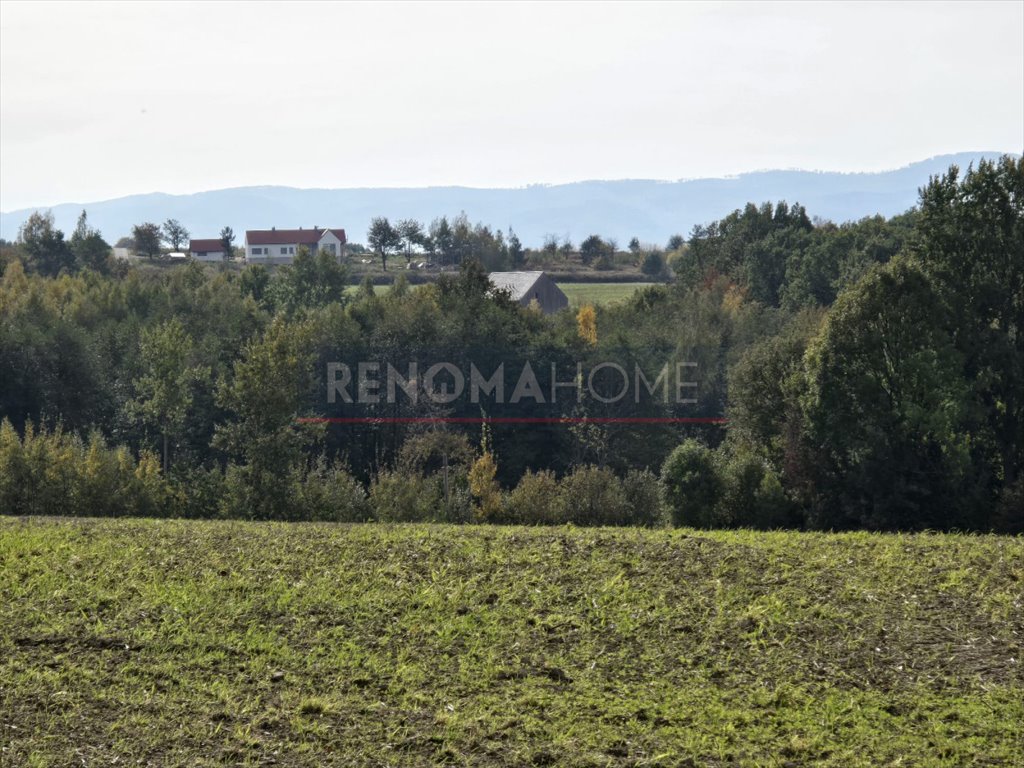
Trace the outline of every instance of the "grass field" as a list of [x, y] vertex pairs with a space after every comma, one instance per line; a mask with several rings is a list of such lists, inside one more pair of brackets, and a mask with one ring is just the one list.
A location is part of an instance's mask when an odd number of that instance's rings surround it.
[[[572, 307], [578, 307], [588, 303], [593, 305], [606, 304], [629, 298], [637, 290], [653, 284], [651, 283], [571, 283], [559, 282], [558, 285], [567, 296]], [[375, 285], [374, 290], [380, 296], [390, 290], [390, 285]], [[354, 285], [347, 288], [347, 292], [352, 296], [358, 291], [359, 287]]]
[[637, 290], [653, 284], [651, 283], [567, 283], [561, 282], [557, 284], [567, 296], [572, 307], [578, 307], [584, 304], [591, 304], [595, 305], [611, 303], [629, 298]]
[[0, 765], [280, 765], [879, 766], [1022, 765], [1021, 722], [1024, 718], [1024, 540], [995, 536], [827, 534], [305, 524], [221, 522], [0, 520]]

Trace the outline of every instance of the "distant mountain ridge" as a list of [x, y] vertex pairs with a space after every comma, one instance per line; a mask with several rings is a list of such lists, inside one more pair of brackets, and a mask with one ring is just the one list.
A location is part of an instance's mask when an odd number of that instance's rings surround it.
[[[1001, 152], [966, 152], [935, 157], [894, 170], [870, 173], [848, 173], [790, 170], [757, 171], [726, 178], [707, 178], [673, 181], [637, 180], [593, 181], [514, 188], [475, 188], [461, 187], [304, 189], [276, 186], [241, 187], [180, 195], [149, 193], [90, 203], [67, 203], [51, 206], [57, 225], [69, 235], [82, 208], [88, 211], [89, 220], [111, 243], [130, 232], [133, 224], [177, 218], [197, 238], [215, 238], [225, 225], [233, 227], [240, 245], [246, 229], [313, 227], [344, 227], [351, 242], [363, 242], [371, 217], [414, 218], [428, 224], [435, 217], [466, 212], [470, 220], [503, 229], [511, 226], [527, 246], [539, 246], [546, 235], [567, 236], [576, 244], [591, 233], [617, 238], [622, 247], [634, 235], [643, 242], [664, 243], [672, 234], [688, 234], [693, 226], [720, 218], [748, 202], [785, 201], [803, 204], [810, 215], [840, 222], [877, 214], [892, 216], [916, 205], [919, 187], [954, 163], [964, 170], [971, 163], [1000, 157]], [[0, 236], [11, 241], [33, 208], [0, 213]]]

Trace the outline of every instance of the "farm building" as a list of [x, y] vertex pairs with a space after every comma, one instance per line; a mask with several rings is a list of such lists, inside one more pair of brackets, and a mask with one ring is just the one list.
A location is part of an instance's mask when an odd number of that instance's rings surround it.
[[190, 239], [189, 251], [191, 258], [200, 261], [221, 261], [225, 258], [223, 242], [219, 239]]
[[512, 272], [495, 272], [488, 275], [497, 290], [508, 290], [512, 299], [522, 305], [527, 307], [535, 300], [544, 314], [552, 314], [568, 306], [568, 299], [552, 278], [542, 271], [516, 271]]

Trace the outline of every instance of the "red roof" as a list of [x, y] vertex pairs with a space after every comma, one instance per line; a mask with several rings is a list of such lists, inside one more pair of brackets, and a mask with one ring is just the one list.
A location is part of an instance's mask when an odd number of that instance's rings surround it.
[[246, 244], [251, 245], [312, 245], [317, 243], [326, 231], [332, 232], [342, 243], [346, 243], [345, 233], [344, 229], [332, 229], [328, 230], [314, 228], [312, 229], [297, 229], [287, 230], [283, 229], [261, 230], [250, 230], [246, 232]]
[[219, 239], [191, 239], [189, 247], [190, 252], [202, 253], [207, 252], [224, 252], [223, 242]]

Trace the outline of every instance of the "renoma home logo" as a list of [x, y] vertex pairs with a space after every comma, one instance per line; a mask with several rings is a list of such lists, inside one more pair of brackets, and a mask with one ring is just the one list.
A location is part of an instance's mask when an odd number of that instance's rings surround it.
[[721, 416], [700, 414], [701, 364], [694, 360], [554, 360], [538, 358], [508, 359], [481, 359], [492, 355], [454, 359], [382, 359], [326, 362], [322, 380], [324, 415], [304, 418], [304, 422], [335, 423], [473, 423], [486, 422], [515, 424], [604, 423], [723, 423]]

